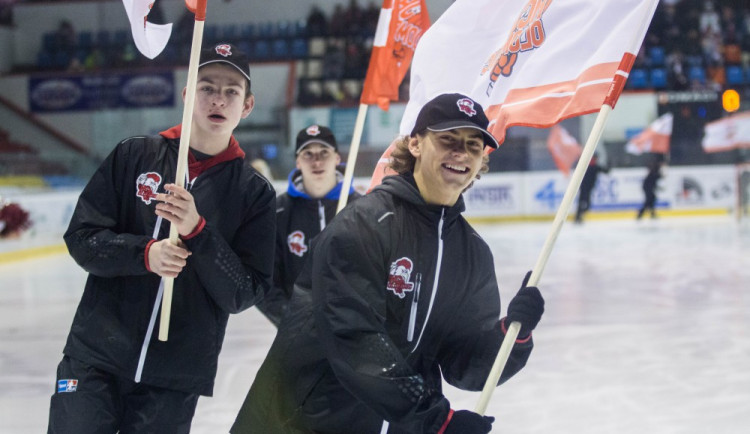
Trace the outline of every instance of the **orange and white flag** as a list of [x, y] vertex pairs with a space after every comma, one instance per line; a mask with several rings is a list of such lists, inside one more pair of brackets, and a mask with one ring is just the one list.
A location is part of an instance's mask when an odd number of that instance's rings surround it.
[[410, 96], [400, 128], [402, 134], [410, 133], [422, 105], [439, 94], [453, 92], [465, 93], [481, 104], [490, 120], [489, 131], [502, 143], [506, 129], [512, 126], [550, 127], [563, 119], [599, 111], [605, 103], [613, 108], [621, 92], [659, 0], [456, 0], [421, 38], [413, 59], [410, 86]]
[[669, 154], [670, 142], [673, 125], [673, 113], [665, 113], [650, 124], [647, 128], [627, 142], [625, 146], [626, 152], [637, 155], [650, 152], [652, 153]]
[[376, 104], [383, 110], [388, 110], [390, 101], [398, 101], [398, 89], [410, 66], [416, 46], [422, 35], [430, 26], [429, 16], [426, 7], [425, 0], [384, 0], [373, 42], [373, 47], [360, 101], [363, 104]]
[[702, 140], [702, 146], [705, 152], [710, 153], [728, 151], [740, 148], [750, 148], [750, 112], [743, 112], [715, 121], [711, 122], [705, 125], [704, 130], [704, 136]]
[[136, 48], [145, 56], [150, 59], [154, 59], [165, 48], [171, 34], [172, 27], [172, 23], [164, 24], [154, 24], [147, 21], [147, 17], [151, 8], [156, 0], [122, 0], [130, 23], [134, 41]]
[[551, 128], [547, 141], [547, 147], [557, 167], [565, 176], [569, 175], [572, 165], [580, 158], [582, 151], [582, 147], [573, 136], [569, 134], [567, 130], [558, 124]]

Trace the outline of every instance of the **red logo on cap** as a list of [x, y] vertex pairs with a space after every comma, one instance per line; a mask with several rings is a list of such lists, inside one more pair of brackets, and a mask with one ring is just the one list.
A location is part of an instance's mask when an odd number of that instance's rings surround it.
[[473, 116], [477, 113], [474, 107], [474, 101], [468, 98], [463, 98], [457, 101], [458, 109], [463, 112], [469, 116]]
[[306, 129], [306, 133], [311, 136], [315, 136], [319, 135], [321, 131], [320, 130], [318, 125], [312, 125]]
[[231, 49], [230, 45], [226, 44], [220, 44], [215, 47], [215, 49], [216, 53], [224, 57], [228, 57], [232, 55]]

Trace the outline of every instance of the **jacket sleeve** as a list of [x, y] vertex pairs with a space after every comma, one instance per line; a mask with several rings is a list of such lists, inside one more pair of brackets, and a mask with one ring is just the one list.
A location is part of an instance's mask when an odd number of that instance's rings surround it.
[[285, 285], [285, 279], [286, 273], [285, 262], [285, 254], [286, 250], [285, 239], [285, 232], [290, 212], [287, 207], [291, 205], [285, 195], [276, 197], [276, 214], [275, 255], [273, 271], [273, 284], [271, 289], [264, 299], [256, 305], [259, 311], [265, 315], [275, 326], [279, 326], [282, 318], [288, 307], [291, 296], [291, 287], [288, 294]]
[[253, 185], [257, 190], [249, 204], [245, 217], [230, 243], [226, 241], [217, 228], [210, 222], [195, 236], [183, 242], [193, 253], [188, 262], [195, 268], [200, 282], [217, 305], [223, 310], [229, 313], [238, 313], [254, 305], [261, 300], [270, 288], [274, 254], [275, 220], [275, 192], [266, 181]]
[[121, 207], [124, 199], [120, 177], [126, 176], [127, 148], [123, 142], [117, 146], [101, 164], [81, 193], [64, 238], [70, 254], [81, 267], [88, 272], [101, 277], [111, 277], [129, 275], [144, 275], [149, 273], [145, 264], [145, 247], [151, 240], [151, 236], [125, 233], [121, 216]]
[[387, 272], [387, 252], [380, 235], [373, 235], [379, 229], [362, 218], [355, 220], [351, 206], [341, 212], [327, 229], [314, 239], [312, 261], [312, 282], [315, 319], [327, 357], [338, 379], [348, 391], [386, 420], [409, 432], [437, 433], [449, 413], [449, 403], [438, 390], [428, 390], [422, 376], [413, 370], [390, 337], [385, 326], [386, 310], [385, 289]]
[[[439, 362], [443, 376], [448, 383], [462, 390], [478, 391], [483, 389], [505, 335], [500, 321], [500, 298], [491, 254], [488, 248], [480, 269], [484, 271], [479, 277], [475, 288], [468, 289], [477, 293], [463, 298], [466, 303], [456, 310], [458, 316], [453, 323], [460, 326], [443, 344], [439, 356]], [[524, 367], [533, 348], [533, 340], [516, 341], [498, 383], [502, 384]]]

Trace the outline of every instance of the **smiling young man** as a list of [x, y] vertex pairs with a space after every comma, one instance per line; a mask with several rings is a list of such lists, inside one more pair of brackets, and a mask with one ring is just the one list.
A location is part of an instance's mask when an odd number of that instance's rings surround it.
[[[289, 173], [287, 191], [277, 197], [277, 214], [276, 257], [274, 263], [274, 286], [257, 308], [277, 327], [288, 307], [294, 282], [299, 274], [305, 261], [311, 240], [325, 228], [335, 215], [341, 191], [343, 178], [343, 169], [336, 139], [331, 130], [325, 126], [311, 125], [298, 132], [295, 145], [296, 168]], [[356, 199], [360, 195], [351, 187], [349, 193], [350, 200]]]
[[[248, 117], [254, 106], [248, 59], [231, 44], [219, 44], [201, 52], [192, 122], [186, 189], [170, 183], [175, 179], [181, 124], [153, 136], [135, 136], [120, 142], [105, 160], [83, 190], [64, 238], [71, 255], [89, 274], [57, 371], [56, 393], [51, 397], [49, 433], [188, 433], [199, 395], [211, 396], [228, 316], [258, 303], [271, 286], [275, 222], [275, 192], [267, 181], [244, 163], [244, 154], [232, 134], [242, 118]], [[164, 277], [175, 278], [168, 342], [158, 341], [160, 304]], [[173, 246], [168, 239], [170, 224], [176, 226], [181, 241]]]
[[488, 121], [480, 105], [464, 95], [448, 94], [436, 97], [421, 109], [410, 137], [403, 139], [391, 155], [391, 166], [399, 175], [384, 178], [383, 184], [345, 208], [312, 243], [308, 259], [295, 284], [290, 306], [271, 348], [230, 431], [235, 434], [243, 433], [484, 434], [490, 432], [493, 419], [466, 410], [454, 411], [442, 391], [442, 378], [459, 389], [481, 391], [503, 339], [508, 321], [519, 321], [523, 326], [499, 383], [506, 381], [525, 365], [533, 346], [531, 333], [541, 318], [545, 303], [538, 289], [524, 284], [508, 306], [508, 316], [502, 319], [493, 258], [489, 248], [461, 215], [464, 205], [461, 194], [487, 169], [485, 147], [497, 147], [497, 143], [487, 130]]

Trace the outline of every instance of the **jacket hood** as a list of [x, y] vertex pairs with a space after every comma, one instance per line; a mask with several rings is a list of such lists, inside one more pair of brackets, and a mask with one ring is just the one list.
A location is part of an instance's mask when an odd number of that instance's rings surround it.
[[[298, 197], [311, 200], [313, 199], [304, 190], [301, 171], [298, 169], [293, 169], [288, 176], [288, 185], [287, 192], [290, 197]], [[327, 193], [322, 199], [327, 199], [338, 200], [340, 196], [342, 187], [344, 174], [343, 175], [344, 165], [339, 165], [336, 170], [337, 183], [334, 188]], [[350, 195], [355, 192], [353, 185], [350, 185], [349, 193]]]
[[[189, 178], [192, 180], [209, 168], [221, 163], [236, 159], [244, 160], [245, 154], [240, 147], [238, 142], [232, 134], [228, 147], [223, 151], [205, 160], [197, 160], [191, 151], [188, 154], [188, 166]], [[182, 126], [181, 124], [159, 133], [159, 134], [167, 139], [174, 140], [179, 140], [182, 132]]]
[[461, 194], [454, 205], [449, 207], [440, 205], [427, 204], [422, 197], [417, 186], [413, 173], [408, 172], [403, 174], [385, 177], [380, 185], [376, 186], [373, 191], [383, 190], [403, 200], [431, 211], [446, 208], [446, 217], [457, 216], [465, 210], [465, 204]]

